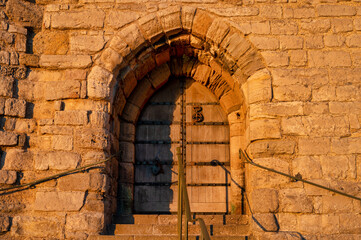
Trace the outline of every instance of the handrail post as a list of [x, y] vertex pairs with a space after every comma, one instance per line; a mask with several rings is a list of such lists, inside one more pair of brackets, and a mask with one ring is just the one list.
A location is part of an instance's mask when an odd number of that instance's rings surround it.
[[183, 211], [183, 201], [182, 186], [181, 161], [181, 155], [180, 148], [177, 148], [178, 166], [178, 232], [179, 240], [182, 240], [182, 225], [183, 221], [182, 217]]

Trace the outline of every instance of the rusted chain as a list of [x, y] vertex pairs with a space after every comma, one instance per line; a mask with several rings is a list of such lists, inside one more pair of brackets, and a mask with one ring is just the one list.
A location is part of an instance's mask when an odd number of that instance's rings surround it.
[[49, 181], [55, 179], [74, 173], [76, 173], [84, 171], [90, 168], [109, 161], [113, 158], [120, 155], [121, 151], [117, 153], [112, 155], [106, 159], [105, 160], [90, 164], [77, 168], [63, 172], [40, 179], [27, 183], [22, 184], [20, 185], [12, 186], [4, 188], [0, 188], [0, 192], [8, 191], [11, 190], [25, 188], [23, 189], [29, 188], [33, 188], [37, 185], [41, 183]]

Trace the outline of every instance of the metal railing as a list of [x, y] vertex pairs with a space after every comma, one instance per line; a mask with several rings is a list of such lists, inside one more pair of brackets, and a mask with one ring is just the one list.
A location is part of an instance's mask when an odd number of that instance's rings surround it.
[[347, 197], [361, 201], [361, 198], [356, 196], [351, 195], [344, 192], [339, 191], [335, 189], [324, 186], [313, 182], [302, 179], [302, 177], [297, 175], [295, 176], [290, 175], [261, 165], [254, 162], [252, 160], [248, 155], [248, 154], [241, 149], [239, 151], [239, 157], [241, 160], [243, 159], [245, 163], [250, 164], [259, 168], [264, 169], [268, 171], [276, 173], [292, 179], [296, 181], [300, 181], [307, 184], [333, 192]]
[[200, 240], [210, 240], [210, 237], [207, 228], [203, 219], [199, 218], [192, 219], [190, 208], [190, 204], [187, 191], [186, 185], [186, 181], [184, 173], [184, 168], [181, 150], [179, 146], [177, 149], [178, 165], [178, 232], [179, 240], [183, 240], [183, 214], [185, 214], [185, 227], [184, 231], [185, 239], [188, 240], [188, 222], [194, 222], [198, 221], [200, 226], [201, 232]]

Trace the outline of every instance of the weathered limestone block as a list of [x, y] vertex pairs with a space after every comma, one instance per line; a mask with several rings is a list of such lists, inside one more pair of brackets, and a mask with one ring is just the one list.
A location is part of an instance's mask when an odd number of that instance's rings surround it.
[[306, 214], [304, 215], [300, 215], [298, 219], [299, 227], [300, 231], [304, 232], [302, 233], [312, 234], [319, 233], [322, 229], [322, 225], [320, 224], [322, 220], [321, 218], [322, 216], [321, 215], [311, 214]]
[[13, 95], [13, 89], [14, 79], [11, 77], [5, 76], [1, 76], [0, 79], [0, 97], [12, 97]]
[[230, 30], [230, 26], [223, 20], [220, 18], [218, 18], [213, 21], [206, 34], [206, 37], [207, 41], [210, 41], [214, 43], [218, 46], [219, 46], [225, 37], [226, 35]]
[[296, 188], [292, 189], [283, 189], [279, 191], [280, 201], [280, 211], [283, 212], [291, 212], [298, 213], [300, 212], [305, 213], [309, 213], [313, 211], [313, 204], [311, 199], [307, 197], [307, 196], [304, 189], [299, 188]]
[[118, 71], [124, 67], [125, 63], [123, 60], [123, 58], [119, 53], [114, 50], [110, 48], [106, 48], [102, 53], [99, 64], [100, 64], [100, 66], [104, 68], [110, 72], [116, 75], [117, 75]]
[[258, 102], [268, 102], [271, 100], [272, 94], [271, 77], [269, 72], [267, 69], [263, 69], [258, 71], [248, 78], [246, 85], [243, 85], [242, 88], [244, 94], [249, 104], [255, 103]]
[[[255, 213], [254, 216], [262, 227], [267, 230], [270, 231], [278, 231], [279, 229], [278, 222], [276, 223], [277, 220], [276, 219], [273, 213]], [[255, 229], [257, 231], [263, 231], [263, 229], [261, 229], [259, 225], [254, 222], [252, 222], [253, 226], [254, 226], [253, 229]]]
[[290, 58], [290, 65], [293, 66], [305, 66], [307, 63], [307, 51], [303, 50], [292, 50], [289, 52]]
[[289, 64], [289, 57], [287, 53], [285, 52], [266, 51], [261, 53], [266, 62], [267, 66], [272, 67], [281, 67], [288, 66]]
[[88, 83], [87, 85], [88, 95], [90, 98], [101, 99], [108, 99], [110, 96], [110, 86], [111, 82], [113, 79], [113, 74], [101, 67], [97, 66], [95, 66], [90, 73], [88, 77]]
[[181, 31], [182, 31], [181, 12], [181, 11], [180, 7], [176, 6], [174, 7], [170, 7], [164, 10], [161, 10], [157, 12], [160, 22], [166, 35], [169, 36], [173, 35]]
[[106, 150], [109, 146], [109, 142], [108, 135], [109, 135], [105, 130], [101, 129], [77, 129], [75, 133], [75, 139], [74, 143], [79, 147], [84, 148], [100, 149], [104, 149]]
[[306, 101], [310, 100], [311, 96], [311, 87], [302, 85], [289, 85], [287, 86], [275, 86], [273, 89], [274, 95], [274, 99], [278, 101]]
[[12, 220], [12, 226], [11, 228], [12, 234], [16, 236], [16, 237], [25, 238], [30, 236], [34, 238], [57, 239], [61, 239], [63, 236], [62, 230], [64, 227], [64, 214], [58, 214], [52, 213], [52, 216], [45, 216], [47, 215], [39, 216], [27, 216], [19, 215], [15, 216]]
[[305, 47], [308, 49], [320, 49], [324, 48], [323, 36], [317, 35], [312, 35], [310, 36], [306, 36], [305, 39]]
[[280, 227], [280, 231], [293, 231], [293, 230], [297, 224], [297, 215], [290, 213], [278, 213], [277, 216], [277, 218], [279, 222]]
[[254, 120], [250, 122], [250, 140], [266, 139], [271, 138], [269, 139], [276, 138], [281, 138], [280, 120], [276, 119], [260, 119], [258, 120]]
[[80, 81], [74, 80], [67, 80], [65, 81], [53, 81], [45, 82], [45, 89], [44, 93], [46, 101], [47, 100], [52, 100], [65, 99], [72, 98], [70, 99], [79, 98], [80, 96]]
[[296, 144], [294, 141], [290, 140], [266, 140], [262, 141], [256, 141], [251, 143], [249, 147], [250, 147], [250, 152], [252, 156], [256, 157], [259, 155], [265, 155], [272, 156], [275, 154], [293, 154], [295, 150], [295, 146]]
[[5, 105], [5, 115], [11, 116], [24, 117], [25, 117], [26, 113], [26, 101], [13, 98], [10, 98], [6, 100]]
[[33, 42], [33, 50], [35, 54], [39, 54], [39, 55], [43, 54], [50, 55], [62, 55], [67, 53], [68, 49], [69, 41], [69, 37], [67, 33], [62, 31], [41, 31], [35, 35]]
[[205, 84], [207, 83], [209, 78], [212, 71], [212, 69], [208, 66], [204, 64], [200, 64], [195, 68], [195, 72], [193, 78], [197, 81], [203, 84]]
[[324, 155], [330, 152], [331, 145], [330, 140], [329, 138], [324, 138], [315, 137], [311, 138], [299, 138], [298, 146], [299, 148], [299, 154], [302, 155]]
[[190, 32], [192, 28], [193, 20], [196, 12], [196, 8], [188, 6], [183, 6], [182, 9], [181, 17], [183, 29], [188, 31]]
[[98, 128], [108, 128], [110, 123], [110, 117], [109, 113], [104, 112], [100, 111], [92, 111], [90, 115], [90, 124]]
[[103, 229], [105, 223], [104, 222], [104, 214], [102, 213], [79, 213], [81, 214], [68, 215], [66, 219], [66, 224], [65, 229], [68, 231], [80, 231], [90, 233], [97, 233]]
[[39, 133], [42, 134], [59, 135], [71, 135], [73, 132], [73, 127], [67, 126], [60, 126], [46, 125], [44, 126], [40, 126], [40, 130]]
[[321, 51], [313, 50], [308, 52], [309, 64], [310, 67], [324, 67], [328, 66], [333, 67], [347, 67], [352, 65], [351, 56], [350, 58], [350, 53], [349, 53], [345, 51]]
[[360, 145], [361, 143], [361, 138], [357, 137], [353, 137], [349, 138], [333, 138], [331, 144], [332, 142], [331, 149], [332, 147], [332, 152], [338, 154], [350, 154], [361, 153]]
[[312, 116], [300, 117], [296, 117], [286, 118], [282, 119], [282, 125], [283, 134], [296, 135], [319, 136], [346, 136], [350, 134], [349, 122], [348, 118], [342, 116], [320, 115], [310, 115]]
[[38, 170], [49, 170], [47, 169], [56, 170], [65, 170], [77, 168], [79, 164], [81, 159], [81, 158], [79, 154], [70, 152], [65, 152], [56, 151], [52, 152], [38, 152], [35, 156], [34, 163], [35, 161], [35, 169]]
[[14, 21], [22, 23], [25, 25], [37, 28], [41, 28], [43, 10], [41, 6], [36, 4], [24, 1], [18, 0], [9, 0], [6, 5], [6, 12], [8, 17]]
[[279, 49], [280, 46], [279, 41], [277, 38], [271, 37], [255, 36], [253, 36], [249, 38], [250, 40], [254, 45], [256, 47], [261, 50], [274, 50]]
[[273, 82], [272, 80], [273, 86], [278, 86], [299, 85], [311, 85], [317, 87], [323, 86], [328, 84], [328, 70], [324, 69], [311, 68], [306, 70], [302, 69], [272, 69]]
[[0, 232], [5, 232], [9, 231], [10, 227], [10, 218], [6, 216], [1, 216], [0, 219]]
[[348, 47], [357, 48], [361, 47], [361, 34], [354, 34], [356, 35], [351, 35], [347, 36], [346, 40], [346, 44]]
[[267, 117], [271, 118], [277, 116], [294, 116], [303, 115], [303, 107], [304, 103], [302, 102], [280, 102], [278, 103], [266, 103], [250, 104], [250, 118], [252, 119], [259, 118], [263, 118]]
[[105, 40], [103, 35], [97, 35], [93, 36], [85, 35], [75, 35], [70, 37], [70, 51], [74, 53], [80, 53], [91, 54], [95, 53], [99, 51], [103, 48], [105, 44]]
[[26, 45], [27, 39], [25, 35], [22, 35], [18, 34], [15, 39], [15, 49], [17, 52], [21, 52], [22, 53], [26, 52]]
[[152, 54], [152, 49], [148, 48], [148, 49], [141, 53], [139, 57], [138, 56], [137, 61], [133, 69], [136, 77], [139, 80], [143, 79], [150, 71], [156, 67], [156, 64], [153, 53]]
[[135, 135], [135, 128], [134, 124], [129, 123], [125, 122], [121, 122], [120, 125], [120, 131], [119, 129], [120, 135], [119, 140], [124, 141], [134, 141]]
[[316, 7], [316, 10], [319, 16], [338, 16], [336, 17], [343, 16], [351, 16], [356, 15], [356, 10], [354, 6], [340, 5], [320, 5]]
[[346, 156], [342, 155], [340, 156], [321, 156], [320, 159], [323, 175], [325, 178], [334, 179], [355, 179], [356, 177], [356, 167], [355, 156]]
[[118, 10], [111, 10], [107, 16], [106, 19], [105, 24], [115, 29], [118, 29], [126, 25], [127, 24], [132, 22], [138, 19], [140, 15], [135, 12]]
[[235, 93], [233, 91], [229, 91], [222, 96], [219, 101], [221, 105], [225, 110], [227, 114], [239, 110], [242, 104], [242, 103], [239, 96]]
[[[17, 178], [17, 173], [16, 171], [0, 170], [0, 184], [14, 184], [16, 182]], [[1, 230], [1, 223], [0, 225], [0, 232]], [[0, 224], [1, 222], [1, 217], [0, 219]]]
[[302, 37], [296, 36], [282, 35], [284, 36], [280, 36], [280, 48], [285, 50], [292, 49], [302, 49], [303, 47], [303, 41], [304, 41]]
[[360, 214], [352, 213], [347, 213], [343, 214], [340, 214], [340, 232], [343, 233], [355, 233], [360, 234], [361, 232], [361, 218]]
[[262, 213], [275, 212], [278, 210], [279, 204], [278, 194], [278, 190], [273, 189], [261, 188], [262, 189], [257, 189], [253, 191], [251, 195], [252, 211]]
[[75, 110], [71, 110], [69, 111], [57, 111], [55, 114], [54, 121], [56, 125], [84, 125], [88, 123], [88, 120], [87, 111], [83, 110], [78, 110], [80, 111]]
[[[259, 188], [259, 186], [266, 188], [274, 188], [283, 184], [289, 183], [289, 178], [284, 177], [278, 174], [267, 171], [253, 166], [251, 166], [249, 170], [249, 181], [250, 185], [248, 186], [252, 189], [255, 188]], [[258, 158], [254, 159], [255, 164], [256, 163], [266, 167], [271, 168], [284, 173], [289, 174], [289, 164], [285, 161], [280, 159], [274, 158]]]
[[119, 33], [120, 35], [119, 36], [130, 48], [135, 55], [146, 43], [144, 38], [141, 32], [137, 26], [136, 24], [132, 24], [122, 29], [123, 30]]
[[34, 206], [34, 210], [43, 211], [79, 211], [84, 203], [85, 192], [76, 192], [78, 191], [70, 192], [42, 192], [38, 191], [36, 195]]
[[234, 60], [238, 60], [245, 52], [251, 48], [251, 43], [246, 39], [242, 33], [236, 30], [233, 29], [232, 28], [221, 43], [221, 48], [227, 51]]
[[154, 69], [149, 75], [149, 79], [152, 85], [155, 89], [157, 89], [163, 85], [168, 79], [171, 74], [168, 64], [164, 64]]
[[62, 150], [69, 151], [73, 149], [73, 138], [72, 136], [55, 135], [52, 139], [52, 148], [55, 150]]
[[10, 64], [10, 53], [6, 51], [0, 51], [0, 63], [8, 65]]
[[60, 178], [58, 181], [58, 185], [59, 190], [64, 191], [85, 191], [89, 190], [94, 191], [99, 191], [103, 190], [104, 191], [105, 180], [105, 176], [104, 174], [96, 173], [79, 173]]
[[322, 212], [325, 213], [337, 213], [348, 212], [352, 212], [353, 206], [353, 204], [352, 199], [348, 198], [343, 197], [345, 196], [336, 195], [334, 196], [322, 196]]
[[19, 57], [19, 62], [22, 66], [23, 65], [31, 67], [39, 67], [39, 59], [40, 59], [38, 55], [31, 54], [21, 53]]
[[0, 115], [3, 115], [5, 111], [5, 105], [6, 99], [4, 98], [0, 98]]
[[12, 146], [17, 145], [18, 141], [18, 135], [14, 133], [10, 132], [2, 131], [0, 131], [0, 146]]
[[272, 34], [281, 35], [296, 35], [298, 32], [298, 25], [295, 21], [291, 20], [275, 20], [271, 21], [271, 32]]
[[214, 17], [212, 16], [208, 13], [203, 10], [199, 9], [197, 9], [195, 16], [193, 20], [192, 30], [192, 34], [204, 40], [206, 37], [207, 32], [213, 21], [214, 21]]
[[153, 14], [149, 14], [149, 15], [143, 17], [138, 20], [141, 30], [145, 33], [145, 37], [147, 38], [153, 43], [159, 40], [163, 35], [163, 29], [161, 25], [158, 20], [157, 15]]
[[92, 28], [99, 28], [103, 27], [104, 23], [105, 15], [103, 11], [94, 9], [86, 9], [88, 10], [73, 12], [57, 12], [51, 15], [51, 27], [57, 29], [76, 29], [83, 28], [87, 29]]
[[144, 79], [140, 81], [130, 97], [128, 101], [136, 106], [140, 108], [142, 108], [147, 101], [154, 92], [155, 90], [152, 86], [152, 85], [148, 79]]
[[353, 23], [352, 19], [338, 19], [334, 18], [336, 19], [332, 19], [332, 26], [333, 32], [338, 33], [345, 32], [349, 32], [353, 30]]
[[40, 66], [45, 68], [56, 69], [60, 69], [79, 68], [86, 68], [91, 66], [92, 62], [92, 60], [90, 56], [86, 55], [43, 55], [40, 57], [39, 64]]
[[7, 170], [24, 171], [29, 170], [33, 170], [33, 153], [29, 151], [25, 151], [20, 149], [8, 149], [6, 153], [4, 165], [5, 166], [1, 169]]
[[297, 158], [292, 161], [293, 171], [295, 175], [299, 173], [300, 173], [303, 179], [317, 179], [322, 178], [322, 171], [321, 164], [319, 159], [315, 157], [303, 156]]

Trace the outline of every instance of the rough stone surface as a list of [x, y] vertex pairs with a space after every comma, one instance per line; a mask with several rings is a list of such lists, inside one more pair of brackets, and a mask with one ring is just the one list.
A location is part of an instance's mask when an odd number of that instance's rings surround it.
[[60, 69], [79, 68], [85, 68], [89, 67], [92, 63], [91, 57], [87, 55], [41, 55], [39, 62], [39, 64], [41, 67], [53, 69]]
[[[16, 171], [10, 171], [4, 170], [0, 170], [0, 184], [14, 184], [17, 179], [17, 175]], [[0, 228], [1, 230], [1, 226]]]
[[65, 80], [67, 81], [50, 81], [45, 83], [45, 89], [47, 89], [48, 90], [44, 92], [46, 101], [47, 100], [51, 100], [66, 99], [70, 98], [74, 99], [80, 97], [80, 88], [81, 86], [79, 81], [69, 80]]
[[93, 9], [95, 10], [89, 10], [74, 12], [62, 12], [54, 13], [51, 17], [51, 26], [52, 28], [61, 29], [70, 29], [89, 28], [93, 28], [91, 27], [98, 28], [103, 27], [104, 23], [105, 15], [103, 11]]
[[71, 36], [70, 39], [69, 43], [70, 51], [76, 53], [81, 53], [90, 54], [95, 53], [99, 51], [104, 47], [105, 43], [104, 36], [100, 35], [94, 36], [80, 35], [76, 35], [78, 36]]
[[49, 170], [47, 169], [56, 170], [68, 170], [76, 168], [79, 165], [81, 158], [79, 154], [68, 152], [60, 152], [54, 151], [56, 152], [39, 152], [39, 153], [35, 155], [34, 163], [35, 165], [35, 169], [40, 170]]
[[252, 192], [251, 197], [252, 204], [252, 208], [256, 209], [257, 212], [264, 212], [266, 213], [271, 212], [275, 212], [277, 211], [279, 206], [278, 195], [278, 191], [274, 189], [257, 189]]
[[33, 42], [34, 42], [33, 46], [33, 50], [35, 54], [57, 55], [57, 54], [62, 55], [67, 53], [69, 45], [69, 38], [68, 34], [60, 31], [47, 31], [43, 32], [40, 32], [35, 35]]
[[10, 77], [1, 77], [0, 80], [0, 97], [12, 97], [13, 95], [13, 88], [14, 80]]
[[85, 193], [76, 191], [72, 192], [45, 192], [37, 191], [34, 206], [34, 210], [41, 211], [78, 211], [83, 206], [84, 202]]
[[14, 133], [10, 132], [2, 131], [0, 131], [0, 145], [3, 146], [10, 146], [17, 145], [18, 141], [18, 135]]
[[11, 116], [24, 117], [25, 117], [26, 113], [26, 101], [24, 100], [20, 100], [12, 98], [10, 98], [6, 100], [5, 105], [5, 115]]

